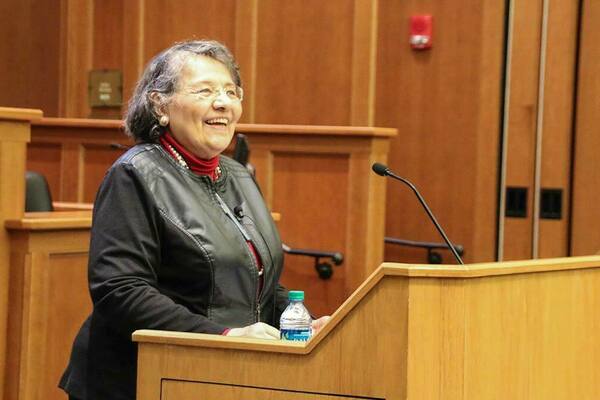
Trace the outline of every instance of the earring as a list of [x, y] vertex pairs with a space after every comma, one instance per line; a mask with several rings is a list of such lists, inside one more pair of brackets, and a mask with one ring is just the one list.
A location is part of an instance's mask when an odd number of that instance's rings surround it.
[[169, 117], [165, 115], [163, 115], [159, 118], [159, 122], [160, 126], [167, 126], [169, 122]]

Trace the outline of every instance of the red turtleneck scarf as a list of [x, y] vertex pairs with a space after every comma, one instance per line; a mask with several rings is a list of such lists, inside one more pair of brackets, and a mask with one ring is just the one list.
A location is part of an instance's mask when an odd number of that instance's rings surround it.
[[197, 157], [187, 150], [167, 131], [158, 138], [162, 146], [171, 156], [177, 160], [177, 155], [173, 153], [171, 148], [168, 146], [172, 146], [179, 155], [181, 155], [192, 172], [199, 175], [209, 175], [214, 181], [217, 177], [217, 168], [219, 164], [219, 156], [216, 156], [208, 160], [204, 160]]

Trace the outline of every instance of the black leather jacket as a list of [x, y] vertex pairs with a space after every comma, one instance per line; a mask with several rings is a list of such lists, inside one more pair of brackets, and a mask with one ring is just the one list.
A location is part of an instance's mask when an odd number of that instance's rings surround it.
[[[100, 187], [94, 208], [89, 265], [89, 282], [94, 308], [75, 341], [70, 363], [59, 385], [72, 395], [81, 399], [135, 399], [136, 347], [131, 341], [131, 333], [139, 328], [221, 334], [226, 328], [239, 327], [262, 321], [277, 327], [281, 313], [287, 304], [286, 291], [279, 284], [283, 261], [282, 248], [278, 233], [258, 188], [245, 167], [224, 156], [220, 157], [221, 177], [214, 183], [209, 177], [197, 175], [179, 165], [158, 144], [144, 144], [133, 147], [112, 166]], [[263, 264], [264, 280], [260, 297], [258, 268], [246, 240], [252, 241]]]

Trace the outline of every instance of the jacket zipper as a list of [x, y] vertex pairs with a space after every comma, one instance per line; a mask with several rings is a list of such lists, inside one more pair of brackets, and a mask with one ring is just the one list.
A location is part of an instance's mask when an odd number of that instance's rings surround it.
[[255, 282], [256, 288], [256, 294], [255, 298], [256, 304], [255, 310], [256, 322], [260, 322], [260, 313], [261, 315], [260, 306], [259, 279], [259, 269], [254, 256], [248, 247], [248, 242], [253, 243], [250, 236], [247, 231], [242, 225], [227, 205], [222, 199], [216, 191], [213, 191], [218, 203], [224, 212], [232, 221], [241, 233], [243, 237], [246, 242], [245, 244], [253, 264], [257, 272], [257, 278]]

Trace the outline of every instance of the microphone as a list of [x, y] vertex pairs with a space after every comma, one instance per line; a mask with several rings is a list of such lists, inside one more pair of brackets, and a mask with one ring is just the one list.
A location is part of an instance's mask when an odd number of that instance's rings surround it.
[[240, 219], [244, 217], [244, 214], [243, 209], [241, 205], [236, 205], [238, 206], [235, 206], [233, 211], [236, 216]]
[[381, 176], [389, 176], [393, 178], [402, 182], [411, 188], [416, 195], [422, 206], [423, 206], [429, 217], [453, 254], [459, 264], [464, 265], [463, 261], [458, 254], [455, 248], [450, 241], [431, 211], [427, 205], [425, 201], [416, 188], [411, 182], [395, 174], [386, 166], [380, 163], [374, 163], [372, 166], [372, 170], [377, 174]]

